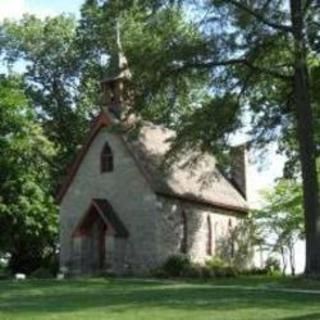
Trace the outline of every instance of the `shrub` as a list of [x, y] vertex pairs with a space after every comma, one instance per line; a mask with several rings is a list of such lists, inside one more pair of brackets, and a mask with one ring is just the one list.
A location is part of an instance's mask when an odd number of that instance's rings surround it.
[[202, 271], [203, 266], [199, 264], [195, 263], [191, 263], [189, 267], [185, 270], [184, 271], [182, 276], [188, 278], [201, 278], [203, 273], [203, 269]]
[[207, 279], [214, 278], [215, 276], [215, 274], [213, 270], [209, 266], [205, 265], [203, 267], [202, 265], [201, 272], [201, 276], [203, 279]]
[[254, 267], [253, 268], [242, 271], [241, 274], [246, 275], [266, 275], [268, 274], [268, 270], [266, 268], [262, 268]]
[[168, 258], [168, 259], [163, 266], [162, 269], [168, 276], [175, 277], [183, 276], [191, 267], [191, 263], [189, 257], [185, 255], [174, 255]]
[[0, 269], [0, 280], [6, 280], [11, 278], [11, 276], [8, 270], [6, 269]]
[[216, 257], [206, 262], [206, 266], [211, 272], [213, 277], [234, 277], [238, 275], [238, 270], [237, 272], [236, 268], [219, 258]]
[[0, 280], [5, 280], [10, 278], [10, 273], [7, 266], [7, 259], [3, 258], [0, 254]]
[[150, 274], [153, 277], [157, 278], [164, 279], [168, 277], [167, 273], [162, 269], [164, 268], [159, 268], [152, 270]]
[[35, 270], [35, 271], [31, 273], [31, 278], [40, 279], [49, 279], [54, 277], [54, 275], [50, 269], [41, 267]]
[[205, 265], [200, 264], [191, 262], [188, 256], [184, 255], [174, 255], [169, 257], [162, 267], [152, 271], [152, 276], [160, 278], [177, 277], [193, 278], [198, 279], [202, 278], [204, 279], [208, 279], [216, 277], [234, 277], [238, 275], [238, 270], [224, 261], [218, 258], [214, 258], [211, 260], [207, 261]]
[[268, 257], [265, 263], [265, 269], [266, 269], [268, 273], [279, 272], [281, 270], [280, 261], [276, 258], [272, 256], [271, 256], [269, 257]]

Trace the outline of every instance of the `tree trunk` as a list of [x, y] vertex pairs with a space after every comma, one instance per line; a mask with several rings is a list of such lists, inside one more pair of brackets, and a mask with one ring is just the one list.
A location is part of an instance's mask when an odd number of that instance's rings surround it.
[[289, 258], [291, 273], [292, 276], [295, 276], [296, 272], [295, 271], [295, 252], [294, 243], [293, 241], [289, 241], [288, 248], [289, 254]]
[[294, 92], [298, 142], [299, 142], [301, 169], [302, 167], [304, 208], [305, 220], [306, 242], [306, 266], [305, 273], [309, 275], [312, 274], [320, 274], [320, 218], [318, 192], [318, 187], [316, 163], [316, 159], [311, 102], [310, 103], [309, 77], [306, 60], [306, 54], [304, 34], [303, 9], [303, 0], [290, 0], [291, 17], [294, 41], [295, 68], [294, 79]]
[[280, 248], [280, 252], [282, 259], [282, 275], [285, 276], [286, 268], [287, 268], [287, 264], [286, 253], [284, 248], [281, 244]]

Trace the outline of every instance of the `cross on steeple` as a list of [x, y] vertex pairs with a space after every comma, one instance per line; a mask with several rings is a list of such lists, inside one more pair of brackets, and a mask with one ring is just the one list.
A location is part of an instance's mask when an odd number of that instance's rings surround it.
[[128, 67], [128, 62], [123, 52], [120, 36], [120, 25], [118, 19], [116, 22], [116, 51], [111, 53], [110, 61], [109, 65], [107, 78], [101, 81], [101, 85], [103, 93], [103, 109], [110, 113], [118, 119], [120, 119], [124, 108], [125, 99], [124, 96], [124, 84], [131, 79], [131, 75], [130, 71]]

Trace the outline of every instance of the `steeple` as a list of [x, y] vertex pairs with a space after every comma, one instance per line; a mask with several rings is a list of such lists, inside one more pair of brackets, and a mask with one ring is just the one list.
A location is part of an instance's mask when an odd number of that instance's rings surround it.
[[111, 114], [118, 119], [121, 119], [121, 115], [126, 106], [125, 107], [126, 100], [124, 96], [124, 87], [125, 83], [131, 79], [131, 75], [130, 71], [128, 67], [128, 62], [123, 52], [120, 36], [120, 25], [118, 20], [116, 26], [116, 50], [111, 54], [109, 66], [106, 78], [101, 81], [101, 85], [103, 94], [103, 109], [107, 112]]

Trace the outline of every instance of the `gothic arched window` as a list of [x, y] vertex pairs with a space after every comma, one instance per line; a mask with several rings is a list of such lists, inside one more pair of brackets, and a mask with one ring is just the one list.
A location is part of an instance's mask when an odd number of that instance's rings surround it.
[[212, 228], [211, 219], [209, 215], [207, 218], [207, 238], [206, 251], [207, 255], [212, 255]]
[[182, 235], [180, 249], [181, 253], [182, 253], [186, 254], [187, 252], [188, 231], [187, 224], [187, 216], [185, 211], [183, 209], [181, 213], [182, 223]]
[[230, 254], [231, 258], [233, 258], [235, 254], [235, 249], [234, 236], [232, 220], [229, 217], [228, 226], [229, 231], [228, 229], [230, 240]]
[[111, 149], [108, 143], [106, 142], [102, 150], [100, 158], [100, 167], [101, 173], [105, 172], [109, 172], [113, 171], [113, 154]]

